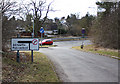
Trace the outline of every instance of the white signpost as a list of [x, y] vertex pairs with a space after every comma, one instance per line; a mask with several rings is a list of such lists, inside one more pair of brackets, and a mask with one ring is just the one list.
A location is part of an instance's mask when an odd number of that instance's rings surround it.
[[18, 63], [20, 59], [19, 58], [19, 50], [24, 51], [31, 50], [31, 60], [33, 63], [33, 50], [39, 50], [39, 39], [37, 38], [12, 38], [11, 46], [11, 50], [16, 51], [17, 51], [17, 61]]
[[27, 50], [25, 51], [30, 50], [39, 50], [39, 39], [37, 38], [13, 38], [12, 40], [12, 44], [11, 49], [14, 50], [22, 50], [20, 51], [25, 50], [23, 51]]

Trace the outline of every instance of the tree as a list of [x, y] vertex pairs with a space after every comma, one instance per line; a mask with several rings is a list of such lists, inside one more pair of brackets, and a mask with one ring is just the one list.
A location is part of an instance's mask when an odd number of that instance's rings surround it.
[[15, 26], [12, 25], [15, 25], [15, 17], [13, 17], [9, 20], [8, 20], [10, 16], [11, 16], [14, 11], [15, 13], [17, 9], [15, 8], [16, 6], [16, 2], [12, 2], [11, 0], [2, 0], [0, 3], [1, 12], [2, 16], [1, 14], [2, 20], [1, 18], [2, 22], [2, 49], [5, 50], [6, 50], [6, 45], [8, 44], [8, 40], [11, 39], [11, 38], [15, 33], [14, 34]]
[[68, 33], [72, 35], [77, 35], [77, 36], [81, 35], [81, 31], [83, 27], [84, 28], [86, 29], [86, 35], [88, 35], [90, 28], [92, 24], [92, 22], [94, 19], [94, 18], [91, 14], [90, 16], [88, 12], [84, 18], [83, 16], [80, 20], [77, 16], [79, 15], [74, 14], [68, 15], [68, 16], [66, 20], [67, 23], [66, 23], [68, 27]]
[[26, 29], [25, 27], [26, 31], [28, 31], [33, 32], [33, 28], [32, 25], [33, 27], [32, 22], [32, 16], [33, 15], [30, 14], [26, 15], [25, 25]]
[[[36, 37], [39, 30], [45, 22], [47, 18], [47, 16], [49, 12], [49, 11], [53, 11], [54, 10], [50, 9], [50, 7], [52, 3], [52, 2], [47, 5], [46, 6], [46, 2], [44, 0], [40, 0], [36, 2], [36, 1], [31, 0], [31, 2], [26, 5], [24, 3], [25, 10], [26, 8], [26, 13], [27, 15], [30, 14], [31, 10], [33, 13], [33, 17], [35, 24], [35, 35]], [[45, 12], [45, 16], [43, 16], [44, 14]]]
[[[77, 35], [74, 33], [78, 31], [75, 29], [78, 23], [78, 19], [75, 14], [70, 14], [72, 15], [68, 15], [66, 21], [68, 23], [66, 23], [68, 27], [68, 34], [75, 35]], [[78, 28], [77, 27], [77, 29], [78, 29]]]
[[[119, 27], [119, 23], [118, 20], [119, 22], [119, 17], [120, 5], [118, 5], [120, 2], [116, 3], [110, 2], [105, 3], [107, 2], [100, 2], [102, 3], [98, 2], [100, 3], [98, 4], [100, 8], [104, 8], [107, 10], [103, 12], [95, 19], [95, 20], [92, 26], [92, 30], [91, 28], [92, 33], [91, 33], [93, 38], [93, 42], [98, 46], [106, 47], [107, 48], [111, 48], [118, 49], [118, 36], [119, 38], [118, 30], [120, 26]], [[115, 5], [117, 4], [118, 6], [116, 7]]]
[[103, 15], [106, 16], [109, 14], [110, 14], [117, 9], [117, 2], [96, 2], [96, 5], [98, 5], [98, 9], [105, 9], [105, 12], [103, 12]]
[[16, 1], [8, 0], [1, 0], [0, 4], [1, 14], [2, 12], [2, 17], [3, 19], [5, 18], [3, 16], [7, 16], [9, 18], [14, 15], [18, 15], [16, 14], [19, 13], [19, 12], [22, 8], [19, 7], [17, 2]]
[[85, 28], [86, 31], [86, 35], [88, 35], [91, 27], [92, 26], [92, 22], [95, 18], [95, 17], [91, 15], [88, 13], [87, 13], [85, 17], [82, 17], [79, 21], [80, 26], [83, 28]]
[[58, 33], [58, 34], [62, 35], [60, 34], [66, 34], [67, 32], [67, 28], [65, 22], [65, 17], [61, 17], [60, 19], [58, 18], [54, 18], [56, 25], [57, 25]]

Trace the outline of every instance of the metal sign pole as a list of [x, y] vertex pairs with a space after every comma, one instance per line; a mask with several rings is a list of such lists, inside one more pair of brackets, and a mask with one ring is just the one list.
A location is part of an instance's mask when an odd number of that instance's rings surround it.
[[84, 40], [85, 28], [82, 28], [82, 39], [83, 37], [81, 48], [82, 50], [84, 46]]
[[41, 48], [42, 46], [42, 32], [41, 34]]
[[[31, 50], [31, 62], [33, 62], [33, 50]], [[33, 33], [32, 37], [34, 38], [34, 24], [33, 27]], [[33, 21], [33, 23], [34, 23], [34, 22]]]
[[83, 50], [84, 44], [84, 40], [82, 40], [81, 50], [82, 48]]
[[[17, 53], [16, 60], [19, 64], [20, 60], [20, 56], [19, 58], [20, 54], [19, 56], [19, 50], [17, 50]], [[17, 34], [17, 38], [20, 37], [20, 34]]]
[[32, 8], [33, 12], [33, 30], [32, 37], [34, 37], [34, 10]]
[[[33, 29], [32, 38], [34, 38], [34, 9], [33, 12]], [[31, 62], [33, 62], [33, 50], [31, 50]]]
[[31, 62], [33, 62], [33, 50], [31, 50]]
[[19, 51], [18, 49], [17, 52], [17, 59], [16, 59], [18, 63], [20, 62]]
[[41, 48], [42, 46], [42, 35], [44, 32], [44, 30], [42, 26], [40, 30], [41, 36]]

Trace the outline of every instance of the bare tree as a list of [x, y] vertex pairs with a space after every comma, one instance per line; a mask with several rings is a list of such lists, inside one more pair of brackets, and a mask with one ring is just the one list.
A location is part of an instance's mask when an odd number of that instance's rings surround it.
[[27, 4], [23, 4], [25, 9], [26, 9], [26, 15], [31, 14], [29, 13], [33, 12], [32, 16], [33, 14], [33, 18], [35, 23], [35, 36], [37, 36], [37, 34], [40, 28], [45, 22], [47, 18], [49, 11], [53, 11], [50, 6], [51, 6], [52, 2], [47, 5], [46, 1], [44, 0], [40, 0], [36, 2], [36, 1], [31, 0], [31, 2]]
[[[2, 30], [2, 15], [1, 10], [2, 10], [0, 5], [0, 51], [2, 51], [2, 32], [1, 34]], [[0, 55], [1, 57], [1, 53]], [[1, 63], [1, 59], [0, 61]], [[1, 76], [1, 75], [0, 74], [0, 76]]]
[[13, 28], [15, 28], [11, 25], [12, 21], [11, 23], [8, 19], [13, 13], [14, 15], [17, 10], [16, 7], [17, 9], [16, 4], [16, 2], [12, 2], [11, 0], [2, 0], [0, 3], [0, 10], [1, 8], [0, 12], [1, 14], [1, 19], [0, 17], [1, 21], [1, 26], [0, 26], [2, 30], [2, 49], [5, 50], [6, 50], [6, 44], [8, 44], [8, 40], [11, 38], [14, 33]]
[[13, 14], [14, 11], [14, 14], [17, 10], [16, 6], [17, 8], [16, 3], [18, 2], [14, 2], [10, 0], [2, 0], [0, 3], [0, 5], [2, 16], [6, 16], [4, 15], [11, 16], [9, 15]]

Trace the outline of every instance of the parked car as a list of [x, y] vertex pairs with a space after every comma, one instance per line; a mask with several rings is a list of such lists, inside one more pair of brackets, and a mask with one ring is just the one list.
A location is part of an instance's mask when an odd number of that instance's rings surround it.
[[50, 39], [45, 39], [41, 42], [40, 40], [39, 44], [41, 45], [42, 42], [42, 45], [52, 45], [53, 43], [54, 42]]

